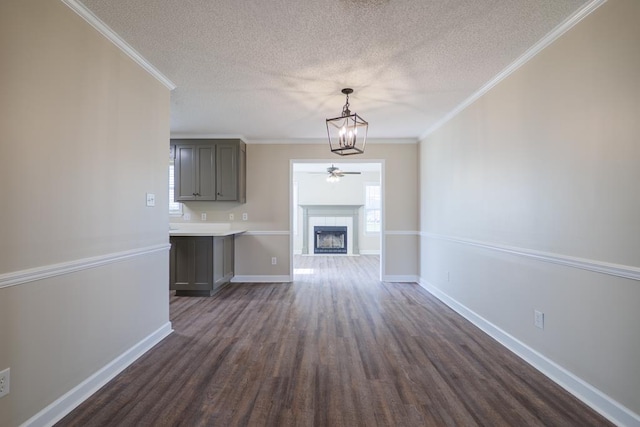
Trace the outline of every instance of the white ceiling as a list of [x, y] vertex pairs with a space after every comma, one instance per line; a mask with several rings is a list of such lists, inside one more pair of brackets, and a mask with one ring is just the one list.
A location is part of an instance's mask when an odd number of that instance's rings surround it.
[[351, 109], [369, 121], [369, 138], [418, 138], [588, 2], [584, 0], [328, 0], [312, 1], [274, 0], [82, 0], [83, 4], [177, 86], [171, 96], [171, 135], [218, 136], [244, 136], [248, 141], [324, 138], [326, 134], [325, 119], [340, 115], [345, 99], [339, 90], [351, 86], [356, 92], [350, 97]]

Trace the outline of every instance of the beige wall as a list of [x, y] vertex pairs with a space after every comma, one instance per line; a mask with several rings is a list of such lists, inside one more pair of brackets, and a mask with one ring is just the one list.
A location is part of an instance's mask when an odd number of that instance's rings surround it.
[[[145, 253], [145, 248], [167, 245], [167, 145], [169, 137], [169, 91], [59, 1], [23, 0], [0, 2], [0, 79], [3, 85], [0, 100], [0, 200], [0, 281], [19, 272], [28, 275], [34, 270], [130, 250], [144, 253], [123, 261], [0, 289], [0, 369], [11, 367], [11, 394], [0, 400], [0, 425], [19, 425], [168, 322], [168, 251]], [[156, 193], [156, 207], [145, 207], [145, 192]]]
[[[236, 276], [286, 275], [290, 273], [289, 257], [292, 252], [288, 234], [290, 226], [290, 160], [322, 160], [338, 162], [344, 159], [332, 154], [325, 143], [311, 144], [248, 144], [247, 149], [247, 204], [204, 202], [185, 203], [185, 212], [192, 212], [192, 222], [200, 218], [199, 212], [206, 211], [208, 220], [228, 222], [228, 213], [234, 213], [235, 220], [234, 225], [256, 232], [283, 232], [278, 235], [244, 235], [238, 238], [236, 249]], [[379, 144], [369, 144], [364, 155], [358, 156], [356, 160], [384, 160], [385, 172], [383, 187], [385, 194], [385, 231], [416, 231], [418, 227], [418, 144], [394, 143]], [[396, 240], [413, 240], [407, 254], [404, 247], [396, 244], [394, 248], [399, 249], [386, 254], [385, 270], [387, 274], [413, 276], [418, 275], [418, 264], [411, 252], [417, 247], [418, 235], [392, 235], [385, 235], [386, 243], [394, 245]], [[271, 266], [272, 256], [278, 256], [278, 265]], [[241, 221], [242, 212], [248, 213], [249, 221]], [[343, 160], [351, 162], [355, 159], [351, 157]]]
[[[480, 99], [420, 144], [421, 191], [421, 279], [640, 415], [640, 309], [640, 284], [635, 280], [560, 265], [526, 256], [518, 256], [490, 249], [496, 245], [560, 256], [580, 258], [590, 263], [612, 263], [636, 269], [640, 267], [640, 192], [636, 191], [640, 178], [640, 119], [640, 25], [640, 2], [633, 0], [610, 0]], [[545, 312], [545, 330], [536, 329], [533, 324], [534, 308]], [[468, 244], [470, 239], [491, 248]]]

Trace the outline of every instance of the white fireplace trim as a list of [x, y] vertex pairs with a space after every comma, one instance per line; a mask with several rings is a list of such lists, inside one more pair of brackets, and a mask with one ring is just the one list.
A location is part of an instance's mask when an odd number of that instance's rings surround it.
[[313, 236], [313, 225], [335, 225], [326, 223], [330, 218], [336, 218], [336, 225], [344, 226], [345, 224], [337, 222], [343, 222], [338, 218], [348, 218], [347, 225], [347, 237], [348, 251], [347, 255], [357, 255], [360, 253], [359, 248], [359, 225], [360, 211], [363, 205], [299, 205], [303, 210], [303, 239], [302, 254], [311, 254], [309, 236]]

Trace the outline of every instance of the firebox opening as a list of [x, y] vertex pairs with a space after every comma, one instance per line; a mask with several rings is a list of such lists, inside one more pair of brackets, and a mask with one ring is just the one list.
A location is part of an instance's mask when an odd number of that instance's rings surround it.
[[314, 254], [347, 254], [347, 227], [343, 226], [314, 226]]

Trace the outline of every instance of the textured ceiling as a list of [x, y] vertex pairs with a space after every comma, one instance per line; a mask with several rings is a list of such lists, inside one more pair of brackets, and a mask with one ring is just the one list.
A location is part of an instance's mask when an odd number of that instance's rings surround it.
[[159, 70], [177, 85], [171, 96], [171, 131], [173, 135], [245, 136], [249, 141], [322, 138], [326, 136], [325, 119], [339, 115], [345, 100], [339, 90], [350, 86], [356, 91], [350, 98], [351, 109], [369, 121], [369, 138], [417, 138], [514, 61], [588, 1], [582, 0], [325, 0], [307, 1], [277, 0], [82, 0], [83, 4]]

